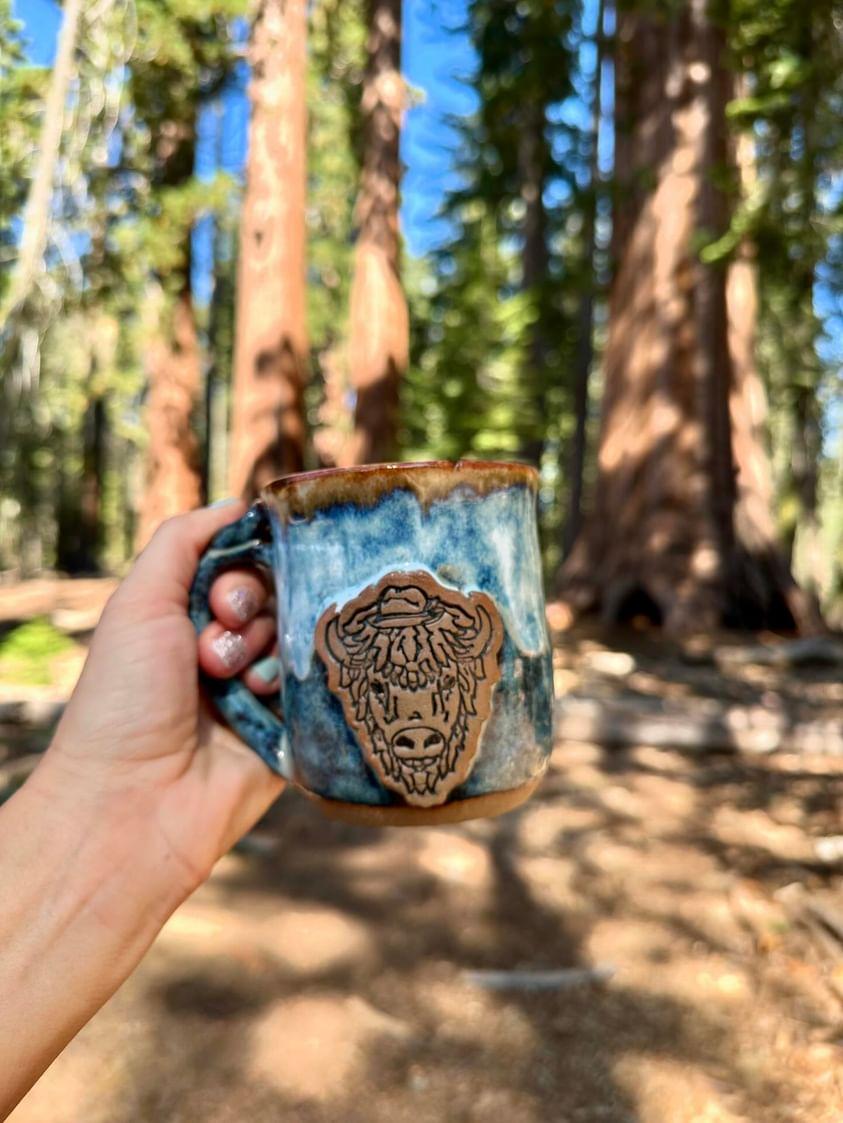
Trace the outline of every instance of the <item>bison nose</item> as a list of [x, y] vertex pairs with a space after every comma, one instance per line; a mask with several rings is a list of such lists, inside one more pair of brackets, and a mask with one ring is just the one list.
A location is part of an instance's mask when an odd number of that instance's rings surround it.
[[443, 750], [445, 746], [442, 734], [428, 727], [415, 727], [401, 731], [393, 737], [392, 746], [396, 754], [402, 758], [421, 758], [438, 756]]

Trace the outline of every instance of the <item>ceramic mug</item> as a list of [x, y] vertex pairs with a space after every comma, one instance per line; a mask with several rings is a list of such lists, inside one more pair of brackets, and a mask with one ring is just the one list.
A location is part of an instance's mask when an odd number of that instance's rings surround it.
[[526, 800], [542, 778], [551, 747], [552, 674], [535, 515], [537, 473], [523, 464], [463, 461], [380, 465], [297, 474], [271, 483], [244, 517], [218, 534], [201, 560], [190, 596], [190, 615], [198, 631], [209, 623], [208, 593], [213, 580], [225, 569], [254, 563], [270, 570], [276, 591], [281, 672], [281, 719], [251, 694], [241, 680], [204, 679], [204, 686], [229, 724], [269, 766], [313, 796], [334, 817], [377, 825], [448, 822], [501, 813]]

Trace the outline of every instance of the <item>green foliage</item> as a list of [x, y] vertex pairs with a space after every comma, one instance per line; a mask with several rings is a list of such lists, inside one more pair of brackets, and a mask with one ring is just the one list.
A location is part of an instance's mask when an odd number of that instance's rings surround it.
[[[19, 343], [5, 355], [7, 383], [20, 388], [10, 413], [14, 433], [0, 456], [0, 490], [14, 493], [21, 506], [17, 521], [21, 533], [4, 565], [23, 550], [26, 533], [41, 544], [28, 565], [62, 562], [63, 536], [79, 539], [86, 456], [90, 467], [92, 414], [98, 401], [105, 468], [98, 491], [104, 537], [90, 547], [112, 566], [120, 566], [130, 550], [132, 509], [136, 501], [138, 456], [145, 442], [141, 411], [145, 353], [152, 337], [166, 329], [168, 300], [183, 286], [189, 269], [191, 231], [199, 216], [214, 214], [228, 218], [240, 186], [222, 173], [207, 183], [194, 178], [195, 127], [200, 104], [219, 95], [240, 55], [232, 19], [245, 13], [245, 0], [116, 0], [93, 15], [85, 8], [75, 60], [76, 70], [62, 138], [62, 182], [55, 196], [47, 273], [38, 298], [28, 304]], [[0, 7], [0, 60], [14, 49], [15, 33]], [[22, 359], [34, 347], [35, 361], [29, 372], [21, 369]], [[0, 201], [4, 200], [5, 169], [0, 168]], [[16, 65], [10, 72], [20, 80], [26, 71]], [[0, 145], [6, 140], [0, 107]], [[7, 71], [0, 65], [0, 92]]]
[[[730, 104], [729, 115], [736, 128], [751, 132], [756, 180], [736, 211], [732, 227], [719, 248], [728, 253], [748, 236], [757, 254], [760, 295], [758, 356], [769, 394], [779, 522], [785, 542], [796, 549], [797, 570], [805, 584], [814, 585], [820, 578], [796, 540], [832, 509], [828, 481], [834, 474], [823, 461], [837, 452], [833, 433], [826, 431], [827, 408], [840, 393], [839, 309], [843, 300], [843, 200], [838, 177], [843, 161], [843, 45], [839, 34], [843, 13], [836, 0], [805, 4], [795, 0], [776, 0], [761, 7], [750, 0], [734, 0], [730, 35], [737, 68], [743, 73], [745, 90]], [[836, 308], [839, 322], [824, 322]]]
[[0, 679], [30, 685], [48, 685], [51, 680], [50, 664], [56, 657], [72, 651], [75, 646], [73, 641], [54, 627], [47, 617], [36, 617], [13, 629], [0, 639]]
[[[415, 262], [416, 280], [409, 287], [418, 332], [413, 342], [415, 360], [408, 374], [405, 390], [405, 453], [412, 458], [437, 457], [454, 459], [463, 455], [510, 456], [518, 454], [520, 435], [514, 423], [518, 407], [527, 406], [519, 391], [519, 347], [529, 314], [529, 301], [517, 291], [505, 301], [495, 297], [509, 286], [509, 271], [497, 237], [494, 220], [480, 201], [472, 205], [477, 218], [463, 220], [460, 240], [451, 247], [446, 265], [442, 265], [446, 250], [440, 259], [440, 276], [424, 275], [421, 264]], [[423, 317], [419, 304], [426, 297]]]
[[359, 168], [359, 109], [365, 60], [366, 25], [364, 0], [321, 0], [313, 6], [309, 30], [308, 104], [309, 108], [308, 168], [308, 309], [309, 329], [315, 355], [334, 346], [345, 336], [353, 253], [354, 200]]
[[[576, 210], [580, 198], [574, 170], [581, 166], [582, 131], [569, 123], [565, 104], [572, 98], [581, 12], [577, 2], [472, 0], [467, 26], [478, 58], [470, 83], [479, 107], [456, 125], [460, 134], [456, 162], [462, 182], [448, 197], [444, 208], [451, 232], [432, 260], [411, 303], [415, 316], [411, 366], [404, 392], [405, 450], [414, 456], [525, 458], [557, 475], [556, 466], [569, 431], [570, 375], [575, 344], [575, 317], [582, 245], [578, 244]], [[542, 509], [546, 541], [558, 535], [559, 507]]]
[[308, 270], [307, 309], [313, 378], [306, 392], [306, 410], [313, 431], [324, 427], [336, 435], [351, 429], [351, 417], [344, 394], [348, 384], [346, 348], [348, 336], [349, 303], [354, 251], [354, 211], [361, 156], [361, 121], [360, 104], [366, 57], [366, 0], [318, 0], [311, 7], [309, 29], [308, 107], [308, 163], [307, 246]]
[[[101, 403], [106, 433], [101, 503], [103, 561], [118, 569], [128, 553], [143, 431], [144, 362], [151, 336], [167, 321], [168, 302], [189, 276], [191, 230], [207, 214], [215, 223], [215, 290], [204, 320], [209, 413], [222, 430], [233, 346], [237, 229], [242, 184], [222, 174], [200, 183], [194, 175], [195, 130], [201, 106], [220, 99], [245, 50], [235, 21], [247, 14], [247, 0], [114, 0], [84, 9], [62, 149], [62, 182], [56, 189], [45, 273], [3, 361], [0, 455], [0, 567], [16, 564], [27, 542], [38, 542], [29, 564], [54, 563], [65, 525], [79, 520], [93, 403]], [[582, 291], [600, 288], [585, 245], [590, 198], [582, 0], [469, 0], [466, 21], [477, 65], [468, 81], [476, 107], [458, 121], [453, 167], [459, 181], [444, 202], [447, 237], [428, 258], [404, 262], [403, 277], [411, 307], [411, 366], [403, 389], [402, 454], [410, 458], [475, 456], [531, 459], [542, 467], [541, 508], [546, 545], [557, 539], [573, 421], [571, 391]], [[839, 359], [834, 312], [843, 292], [843, 58], [840, 1], [733, 0], [719, 5], [741, 88], [728, 110], [732, 129], [751, 136], [755, 163], [728, 229], [715, 241], [701, 231], [700, 252], [706, 262], [726, 261], [747, 242], [755, 248], [760, 282], [759, 360], [768, 387], [780, 526], [805, 576], [811, 565], [807, 530], [818, 521], [825, 557], [842, 556]], [[315, 0], [310, 6], [308, 97], [308, 317], [315, 375], [306, 397], [313, 429], [326, 422], [323, 399], [343, 383], [361, 136], [360, 102], [366, 51], [366, 0]], [[42, 113], [46, 73], [25, 65], [10, 0], [0, 0], [0, 299], [14, 243], [13, 220], [22, 210]], [[843, 560], [822, 579], [843, 596]], [[211, 487], [219, 494], [225, 465], [215, 464]]]
[[11, 17], [11, 0], [0, 0], [0, 305], [7, 285], [14, 256], [13, 219], [21, 212], [25, 199], [26, 187], [35, 150], [35, 141], [40, 120], [46, 76], [44, 69], [25, 65], [20, 22]]

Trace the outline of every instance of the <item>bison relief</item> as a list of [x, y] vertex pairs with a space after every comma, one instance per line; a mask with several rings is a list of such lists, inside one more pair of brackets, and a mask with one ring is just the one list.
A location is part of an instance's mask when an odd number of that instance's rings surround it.
[[338, 609], [334, 605], [321, 616], [316, 630], [316, 649], [327, 668], [329, 689], [340, 699], [345, 716], [361, 745], [364, 757], [384, 785], [401, 794], [409, 804], [427, 808], [444, 803], [450, 792], [466, 779], [474, 762], [482, 729], [489, 714], [493, 689], [500, 677], [499, 656], [503, 632], [499, 611], [487, 595], [477, 592], [467, 595], [445, 588], [426, 572], [389, 574]]

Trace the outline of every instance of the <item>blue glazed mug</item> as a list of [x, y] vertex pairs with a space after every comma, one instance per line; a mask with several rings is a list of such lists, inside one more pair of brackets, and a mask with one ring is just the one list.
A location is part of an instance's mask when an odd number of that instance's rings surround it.
[[551, 746], [552, 672], [535, 516], [537, 475], [531, 467], [513, 463], [462, 461], [379, 465], [298, 474], [270, 483], [249, 513], [217, 535], [200, 561], [190, 598], [190, 616], [199, 632], [211, 619], [207, 596], [212, 582], [225, 568], [253, 564], [269, 569], [276, 589], [283, 720], [258, 700], [240, 680], [204, 679], [205, 689], [231, 727], [278, 773], [294, 782], [334, 817], [378, 826], [458, 821], [505, 812], [528, 798], [544, 773]]

